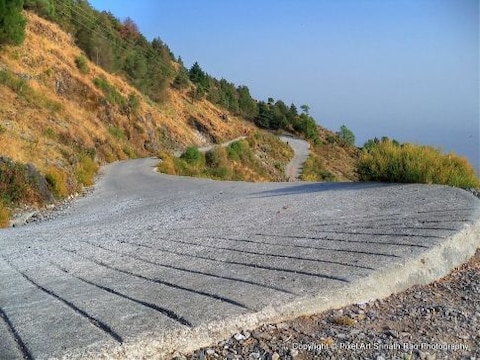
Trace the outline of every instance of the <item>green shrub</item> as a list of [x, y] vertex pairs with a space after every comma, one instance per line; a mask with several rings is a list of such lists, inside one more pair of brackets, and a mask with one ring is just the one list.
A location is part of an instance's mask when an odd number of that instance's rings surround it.
[[136, 153], [134, 149], [130, 146], [127, 145], [122, 148], [123, 153], [129, 157], [130, 158], [134, 158], [136, 157]]
[[318, 155], [312, 151], [303, 166], [302, 175], [301, 173], [300, 179], [304, 181], [336, 181], [335, 175], [334, 175], [324, 168], [323, 162], [319, 155]]
[[357, 172], [361, 181], [375, 181], [409, 183], [442, 184], [464, 188], [479, 187], [480, 182], [471, 164], [464, 158], [452, 153], [444, 154], [439, 150], [430, 146], [423, 146], [407, 143], [401, 145], [389, 139], [385, 139], [376, 143], [369, 142], [369, 148], [364, 149], [357, 166]]
[[184, 160], [189, 164], [199, 164], [203, 158], [203, 154], [201, 153], [197, 147], [188, 147], [185, 151], [180, 157], [180, 158]]
[[8, 87], [18, 95], [24, 98], [28, 99], [32, 98], [34, 92], [32, 88], [28, 84], [25, 80], [19, 77], [10, 71], [6, 69], [0, 69], [0, 83]]
[[7, 158], [0, 157], [0, 201], [8, 205], [13, 204], [15, 205], [24, 203], [33, 204], [41, 204], [45, 201], [51, 200], [51, 193], [48, 188], [48, 185], [45, 179], [32, 164], [23, 164], [15, 162]]
[[43, 130], [43, 135], [46, 137], [51, 138], [55, 138], [55, 133], [53, 129], [49, 127], [48, 127]]
[[76, 65], [80, 72], [84, 74], [88, 74], [90, 70], [88, 64], [87, 60], [84, 55], [79, 55], [75, 60]]
[[50, 187], [53, 194], [58, 198], [63, 198], [68, 196], [67, 177], [65, 173], [54, 167], [52, 167], [46, 172], [45, 178], [47, 182]]
[[115, 104], [120, 106], [124, 109], [127, 105], [127, 100], [122, 95], [114, 86], [110, 84], [104, 76], [100, 76], [102, 77], [97, 77], [93, 79], [94, 85], [100, 89], [104, 94], [107, 101], [111, 104]]
[[114, 126], [110, 126], [108, 130], [109, 130], [110, 134], [115, 137], [115, 138], [119, 140], [122, 140], [126, 137], [125, 136], [124, 132], [120, 129]]
[[60, 102], [54, 101], [47, 98], [44, 94], [37, 92], [32, 88], [30, 86], [27, 81], [15, 74], [10, 71], [5, 69], [0, 69], [0, 84], [2, 84], [9, 88], [13, 91], [20, 97], [24, 99], [29, 103], [37, 106], [44, 107], [52, 111], [52, 112], [56, 112], [62, 109], [62, 106]]
[[79, 183], [85, 186], [89, 186], [93, 185], [94, 178], [97, 172], [99, 167], [91, 157], [86, 154], [81, 154], [78, 161], [76, 165], [76, 169], [75, 173], [76, 179]]
[[128, 96], [127, 105], [128, 108], [127, 111], [128, 114], [137, 114], [140, 108], [140, 97], [133, 93]]
[[228, 158], [230, 159], [239, 161], [242, 157], [242, 156], [245, 151], [246, 147], [242, 141], [235, 141], [228, 146], [227, 149]]

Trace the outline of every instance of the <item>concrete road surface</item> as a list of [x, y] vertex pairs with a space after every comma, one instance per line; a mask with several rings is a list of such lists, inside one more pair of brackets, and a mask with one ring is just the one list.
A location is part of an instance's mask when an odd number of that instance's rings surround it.
[[142, 159], [108, 165], [93, 194], [78, 201], [73, 208], [52, 221], [0, 231], [0, 359], [101, 358], [137, 359], [142, 358], [165, 358], [172, 349], [186, 350], [209, 344], [244, 328], [252, 328], [264, 322], [273, 322], [390, 294], [415, 284], [429, 282], [465, 260], [480, 246], [479, 200], [466, 191], [442, 186], [344, 183], [340, 184], [288, 183], [258, 184], [175, 177], [153, 172], [156, 159]]
[[285, 170], [287, 181], [297, 181], [302, 173], [303, 166], [309, 155], [309, 143], [303, 140], [289, 136], [280, 136], [281, 140], [286, 143], [293, 148], [294, 152], [294, 156], [291, 161], [287, 165]]

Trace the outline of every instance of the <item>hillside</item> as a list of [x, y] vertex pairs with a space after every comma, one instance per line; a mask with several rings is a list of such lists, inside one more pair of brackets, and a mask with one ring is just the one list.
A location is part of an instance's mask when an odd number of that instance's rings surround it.
[[[27, 11], [27, 35], [23, 45], [16, 47], [6, 47], [0, 54], [0, 65], [2, 86], [0, 86], [0, 139], [2, 146], [1, 155], [23, 163], [31, 163], [44, 173], [54, 169], [72, 176], [82, 153], [92, 155], [99, 164], [126, 158], [156, 154], [160, 149], [177, 150], [193, 144], [200, 145], [209, 142], [218, 142], [238, 136], [253, 125], [229, 115], [228, 122], [221, 119], [222, 111], [203, 99], [192, 104], [183, 92], [168, 90], [168, 100], [161, 106], [150, 101], [124, 80], [108, 73], [87, 60], [88, 73], [82, 73], [75, 61], [83, 55], [70, 36], [51, 23]], [[95, 85], [96, 79], [104, 79], [101, 83], [110, 85], [106, 94]], [[139, 99], [134, 109], [123, 104], [124, 98], [127, 103], [130, 99]], [[110, 99], [108, 91], [118, 93], [119, 99]], [[73, 181], [69, 185], [72, 192], [77, 184]]]
[[[124, 77], [111, 74], [87, 59], [85, 55], [75, 44], [73, 36], [62, 30], [58, 25], [44, 19], [29, 11], [24, 11], [27, 21], [25, 42], [18, 46], [3, 46], [0, 52], [0, 131], [1, 155], [0, 167], [4, 174], [17, 173], [16, 164], [31, 164], [30, 168], [35, 174], [34, 189], [23, 188], [22, 179], [15, 179], [23, 192], [17, 196], [9, 196], [4, 183], [1, 187], [3, 201], [8, 204], [33, 203], [39, 205], [52, 199], [48, 189], [58, 198], [78, 191], [82, 186], [91, 184], [98, 165], [123, 159], [156, 155], [160, 152], [179, 153], [189, 146], [199, 146], [235, 138], [257, 129], [254, 122], [246, 119], [201, 97], [193, 99], [191, 93], [195, 86], [192, 82], [181, 88], [175, 86], [173, 76], [169, 81], [164, 100], [160, 104], [151, 100], [130, 84]], [[345, 151], [343, 147], [331, 144], [322, 148], [326, 168], [340, 180], [352, 178], [344, 175], [352, 172], [355, 154]], [[334, 160], [340, 157], [346, 159], [341, 166], [348, 166], [347, 170], [339, 169]], [[184, 66], [172, 60], [170, 66], [179, 70]], [[36, 181], [45, 176], [46, 181]]]

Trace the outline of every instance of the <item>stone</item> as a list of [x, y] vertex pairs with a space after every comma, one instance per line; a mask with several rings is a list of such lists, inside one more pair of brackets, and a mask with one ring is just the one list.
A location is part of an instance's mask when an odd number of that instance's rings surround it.
[[243, 335], [239, 333], [237, 333], [232, 337], [239, 342], [240, 342], [246, 339], [247, 338]]

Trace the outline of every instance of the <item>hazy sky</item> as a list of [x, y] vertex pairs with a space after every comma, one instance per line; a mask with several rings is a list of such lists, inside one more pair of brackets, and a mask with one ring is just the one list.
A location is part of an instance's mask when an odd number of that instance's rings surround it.
[[238, 85], [248, 85], [253, 96], [261, 100], [271, 97], [290, 103], [309, 105], [311, 114], [319, 124], [336, 131], [344, 123], [356, 134], [358, 146], [373, 137], [389, 136], [399, 140], [430, 144], [465, 155], [479, 168], [480, 137], [479, 122], [479, 0], [157, 0], [90, 0], [91, 5], [100, 10], [108, 10], [121, 19], [130, 16], [148, 39], [158, 36], [167, 43], [176, 56], [181, 56], [187, 68], [196, 60], [206, 72], [217, 78], [223, 77]]

